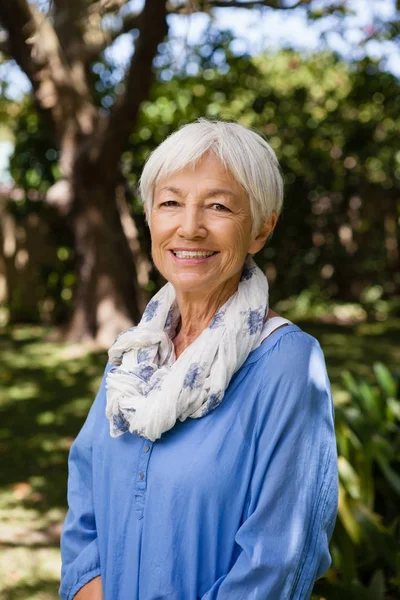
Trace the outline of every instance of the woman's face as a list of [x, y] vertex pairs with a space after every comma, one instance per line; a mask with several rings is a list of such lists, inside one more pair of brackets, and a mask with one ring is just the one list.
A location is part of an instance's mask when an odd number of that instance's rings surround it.
[[152, 254], [155, 265], [164, 277], [173, 284], [177, 292], [188, 293], [210, 293], [239, 280], [245, 259], [248, 253], [255, 254], [264, 244], [273, 225], [259, 237], [252, 236], [252, 223], [249, 200], [246, 193], [230, 172], [229, 173], [213, 153], [208, 153], [194, 166], [190, 165], [168, 177], [160, 179], [155, 188], [153, 206], [150, 218], [150, 225], [152, 241]]

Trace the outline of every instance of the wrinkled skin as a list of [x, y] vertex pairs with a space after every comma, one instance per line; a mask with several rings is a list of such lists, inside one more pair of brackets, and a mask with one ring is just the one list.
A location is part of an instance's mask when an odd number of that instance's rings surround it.
[[[265, 220], [258, 231], [254, 233], [249, 200], [246, 192], [214, 154], [210, 152], [198, 162], [159, 180], [154, 191], [154, 201], [149, 219], [152, 241], [152, 254], [155, 265], [165, 278], [174, 285], [182, 318], [180, 329], [174, 341], [177, 357], [208, 326], [216, 312], [237, 289], [245, 260], [248, 254], [255, 254], [263, 247], [276, 224], [277, 218], [276, 212]], [[172, 253], [172, 249], [200, 250], [218, 252], [211, 259], [195, 264], [177, 260]]]

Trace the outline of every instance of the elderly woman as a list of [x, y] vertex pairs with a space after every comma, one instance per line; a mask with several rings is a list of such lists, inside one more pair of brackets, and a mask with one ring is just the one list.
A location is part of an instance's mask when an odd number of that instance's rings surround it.
[[105, 376], [85, 424], [71, 448], [69, 463], [69, 506], [61, 541], [63, 565], [60, 593], [62, 600], [276, 600], [309, 598], [315, 579], [323, 575], [330, 563], [328, 544], [334, 525], [337, 506], [337, 469], [331, 393], [322, 351], [315, 339], [269, 309], [267, 279], [252, 259], [271, 235], [282, 205], [282, 181], [274, 152], [262, 137], [238, 124], [200, 120], [171, 135], [151, 154], [141, 177], [141, 192], [152, 237], [152, 257], [157, 268], [168, 282], [148, 304], [139, 325], [121, 333], [110, 350]]

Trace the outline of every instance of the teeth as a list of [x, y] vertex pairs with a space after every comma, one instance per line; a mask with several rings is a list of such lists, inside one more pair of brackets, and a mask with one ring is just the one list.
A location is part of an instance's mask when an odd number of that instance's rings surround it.
[[214, 254], [214, 252], [204, 252], [184, 251], [173, 251], [174, 255], [180, 258], [191, 258], [208, 257]]

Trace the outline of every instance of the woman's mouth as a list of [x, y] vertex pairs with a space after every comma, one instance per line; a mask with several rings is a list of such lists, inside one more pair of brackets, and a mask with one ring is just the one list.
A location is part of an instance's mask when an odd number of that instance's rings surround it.
[[179, 258], [207, 258], [211, 256], [216, 253], [213, 251], [184, 251], [172, 250], [173, 254]]
[[189, 262], [192, 264], [208, 261], [218, 253], [217, 251], [199, 250], [175, 250], [170, 250], [170, 251], [175, 260], [179, 262], [185, 262], [187, 265]]

